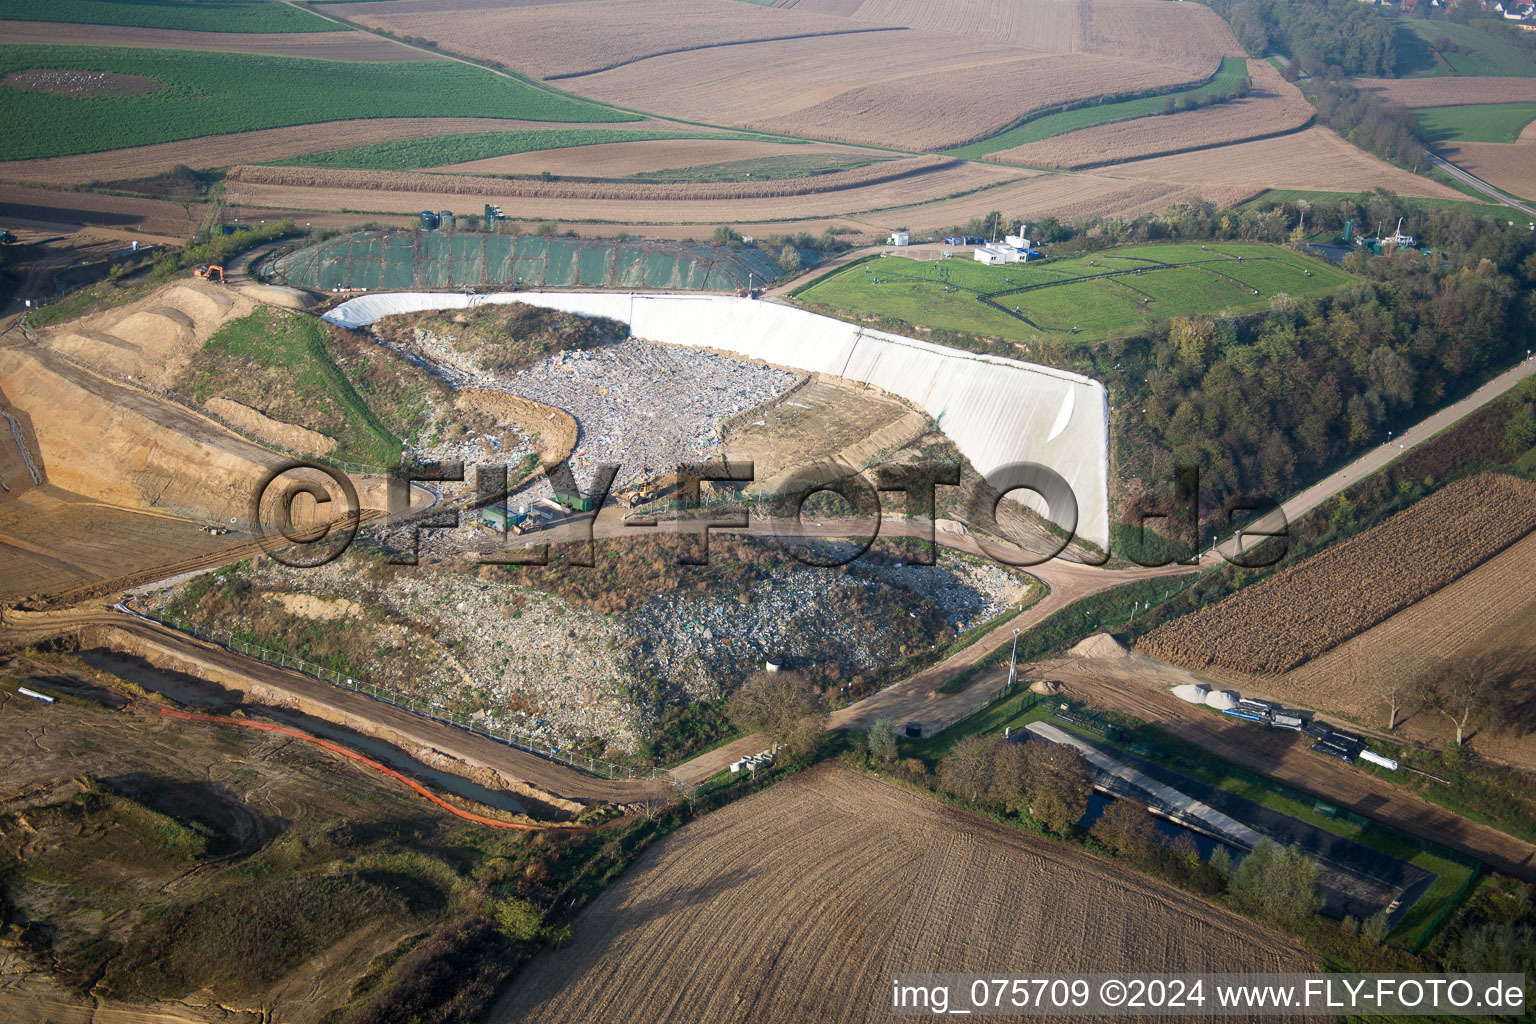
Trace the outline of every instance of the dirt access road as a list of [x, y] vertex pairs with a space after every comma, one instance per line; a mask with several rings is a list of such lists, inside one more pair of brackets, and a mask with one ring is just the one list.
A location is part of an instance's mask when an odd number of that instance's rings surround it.
[[[1240, 543], [1243, 551], [1261, 542], [1264, 536], [1318, 507], [1335, 495], [1369, 477], [1466, 416], [1508, 392], [1526, 378], [1536, 374], [1536, 359], [1527, 358], [1520, 363], [1484, 384], [1467, 396], [1433, 414], [1283, 503], [1278, 514], [1272, 513], [1247, 526], [1236, 535], [1227, 537], [1202, 554], [1202, 563], [1219, 553], [1226, 557], [1234, 557]], [[1249, 537], [1257, 537], [1250, 543], [1242, 543]]]
[[483, 784], [493, 780], [525, 802], [570, 812], [587, 802], [627, 803], [671, 797], [671, 788], [663, 780], [609, 780], [586, 775], [544, 758], [293, 671], [272, 665], [152, 622], [97, 605], [46, 613], [6, 612], [0, 618], [0, 637], [12, 641], [37, 641], [62, 634], [79, 634], [86, 645], [94, 643], [135, 654], [161, 669], [184, 672], [244, 696], [254, 703], [294, 709], [394, 745], [424, 763], [461, 774]]

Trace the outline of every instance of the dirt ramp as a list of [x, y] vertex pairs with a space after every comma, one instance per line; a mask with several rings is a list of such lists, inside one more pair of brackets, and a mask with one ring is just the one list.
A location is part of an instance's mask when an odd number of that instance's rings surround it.
[[142, 299], [44, 332], [45, 344], [71, 358], [109, 373], [129, 376], [163, 389], [175, 380], [206, 339], [227, 322], [249, 314], [261, 300], [247, 293], [247, 289], [190, 279], [166, 285]]
[[254, 444], [215, 423], [148, 394], [113, 383], [37, 349], [0, 349], [0, 378], [6, 381], [19, 412], [31, 417], [42, 465], [50, 482], [75, 493], [129, 508], [154, 508], [200, 519], [245, 526], [256, 490], [271, 469], [284, 463], [288, 458]]
[[570, 455], [578, 440], [578, 427], [574, 418], [561, 409], [505, 392], [476, 388], [466, 388], [459, 391], [455, 399], [455, 407], [463, 411], [477, 412], [494, 417], [499, 423], [512, 425], [527, 434], [538, 436], [542, 464], [549, 465], [564, 462]]
[[7, 398], [4, 391], [0, 389], [0, 504], [10, 500], [24, 491], [44, 483], [46, 479], [30, 416], [14, 407]]
[[292, 451], [309, 454], [327, 455], [338, 446], [336, 440], [322, 433], [302, 426], [284, 422], [267, 416], [258, 410], [226, 398], [214, 397], [204, 403], [205, 408], [220, 419], [263, 441]]

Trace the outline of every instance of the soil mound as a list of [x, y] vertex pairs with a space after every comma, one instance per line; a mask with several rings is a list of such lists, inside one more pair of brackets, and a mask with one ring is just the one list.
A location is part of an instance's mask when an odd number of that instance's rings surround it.
[[1074, 656], [1089, 658], [1123, 658], [1128, 656], [1129, 651], [1109, 634], [1099, 633], [1085, 639], [1072, 648], [1069, 653]]

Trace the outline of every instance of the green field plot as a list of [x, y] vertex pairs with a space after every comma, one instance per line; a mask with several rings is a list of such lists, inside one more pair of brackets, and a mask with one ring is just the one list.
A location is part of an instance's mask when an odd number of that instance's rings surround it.
[[283, 421], [306, 424], [338, 441], [334, 456], [376, 466], [393, 466], [399, 461], [400, 444], [353, 388], [327, 350], [322, 326], [316, 318], [290, 310], [264, 307], [224, 326], [193, 356], [176, 390], [196, 406], [216, 396], [247, 404]]
[[1395, 69], [1398, 77], [1471, 76], [1536, 76], [1536, 65], [1508, 43], [1480, 29], [1450, 22], [1402, 19], [1397, 22], [1397, 63]]
[[1195, 87], [1123, 101], [1091, 105], [1032, 118], [1017, 126], [987, 139], [948, 151], [949, 155], [965, 159], [980, 159], [989, 154], [1039, 141], [1057, 135], [1095, 125], [1138, 118], [1163, 113], [1168, 97], [1178, 99], [1185, 96], [1207, 97], [1230, 92], [1235, 82], [1247, 74], [1245, 60], [1238, 58], [1224, 58], [1218, 71], [1207, 83]]
[[1510, 103], [1457, 106], [1417, 110], [1420, 127], [1426, 138], [1436, 142], [1458, 141], [1507, 143], [1516, 141], [1527, 124], [1536, 119], [1536, 103]]
[[60, 71], [110, 72], [139, 78], [115, 82], [112, 94], [81, 96], [18, 87], [13, 77], [4, 99], [6, 116], [0, 126], [0, 153], [12, 160], [83, 153], [250, 130], [355, 118], [411, 116], [471, 116], [517, 118], [541, 121], [612, 122], [639, 118], [561, 96], [457, 62], [357, 63], [232, 53], [128, 48], [0, 45], [0, 74], [38, 70], [42, 88], [57, 88]]
[[754, 139], [758, 136], [718, 133], [694, 133], [617, 129], [534, 129], [517, 131], [465, 133], [396, 141], [301, 155], [272, 163], [277, 165], [388, 170], [406, 170], [435, 167], [527, 152], [611, 143], [685, 138], [727, 140]]
[[1298, 296], [1330, 291], [1348, 279], [1348, 275], [1330, 265], [1277, 246], [1253, 243], [1131, 245], [1068, 259], [991, 267], [960, 258], [929, 263], [894, 257], [860, 263], [824, 279], [798, 295], [803, 301], [923, 326], [1021, 340], [1081, 335], [1086, 342], [1134, 328], [1149, 317], [1263, 309], [1277, 292]]
[[95, 0], [8, 0], [0, 14], [8, 20], [39, 21], [234, 33], [279, 33], [345, 31], [346, 27], [290, 6], [269, 0]]

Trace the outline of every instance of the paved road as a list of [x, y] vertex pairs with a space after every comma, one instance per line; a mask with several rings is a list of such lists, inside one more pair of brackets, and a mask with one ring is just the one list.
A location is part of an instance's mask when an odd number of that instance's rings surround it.
[[1202, 561], [1206, 562], [1219, 551], [1228, 557], [1261, 543], [1263, 533], [1275, 530], [1316, 508], [1335, 495], [1386, 467], [1393, 461], [1478, 409], [1509, 391], [1521, 381], [1536, 372], [1536, 360], [1529, 358], [1480, 387], [1475, 392], [1435, 413], [1374, 449], [1282, 504], [1279, 515], [1272, 513], [1245, 528], [1248, 534], [1258, 531], [1260, 537], [1241, 536], [1241, 549], [1237, 546], [1238, 537], [1229, 536], [1203, 554]]
[[1512, 197], [1472, 174], [1441, 157], [1431, 154], [1430, 158], [1433, 166], [1454, 178], [1488, 196], [1498, 203], [1516, 210], [1536, 220], [1536, 208]]

